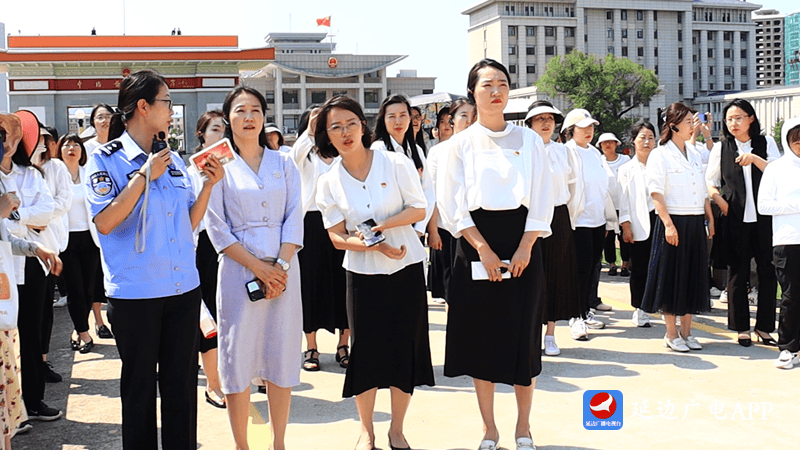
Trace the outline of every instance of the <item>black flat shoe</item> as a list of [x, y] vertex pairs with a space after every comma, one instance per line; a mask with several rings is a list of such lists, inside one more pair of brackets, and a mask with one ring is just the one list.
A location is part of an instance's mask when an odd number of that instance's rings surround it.
[[100, 325], [102, 326], [96, 328], [96, 333], [99, 338], [104, 339], [110, 339], [114, 338], [114, 336], [111, 331], [110, 331], [106, 325]]
[[223, 399], [223, 401], [218, 401], [211, 398], [208, 392], [209, 391], [205, 391], [205, 396], [206, 402], [217, 408], [224, 409], [226, 409], [226, 404]]
[[411, 450], [411, 448], [409, 447], [405, 447], [399, 448], [401, 447], [394, 447], [391, 442], [391, 438], [389, 436], [388, 438], [389, 442], [389, 446], [391, 450]]
[[[337, 349], [335, 357], [336, 362], [343, 368], [347, 368], [349, 363], [349, 349], [348, 345], [343, 345], [336, 348]], [[342, 349], [345, 349], [344, 355], [340, 355], [339, 351]]]
[[92, 341], [86, 342], [79, 348], [79, 352], [83, 354], [84, 354], [88, 353], [92, 351], [94, 345], [93, 340]]
[[763, 344], [769, 346], [777, 346], [777, 341], [771, 337], [768, 333], [766, 337], [762, 336], [760, 331], [756, 330], [755, 331], [755, 335], [758, 341]]
[[745, 347], [749, 347], [752, 345], [752, 341], [751, 338], [738, 338], [738, 344], [741, 346]]
[[80, 343], [77, 341], [70, 338], [70, 346], [71, 350], [76, 351], [78, 351], [80, 348]]
[[610, 269], [609, 267], [608, 274], [610, 276], [617, 276], [618, 274], [618, 268], [616, 267], [611, 267]]

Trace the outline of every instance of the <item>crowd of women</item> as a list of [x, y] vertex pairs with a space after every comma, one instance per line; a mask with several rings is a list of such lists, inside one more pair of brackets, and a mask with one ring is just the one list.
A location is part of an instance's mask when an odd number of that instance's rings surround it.
[[[496, 382], [514, 386], [518, 414], [514, 438], [517, 450], [534, 450], [529, 421], [536, 378], [542, 369], [542, 355], [560, 355], [554, 332], [557, 321], [569, 320], [571, 336], [579, 342], [606, 324], [594, 314], [612, 309], [597, 297], [603, 250], [614, 274], [629, 275], [634, 325], [651, 328], [649, 314], [662, 313], [666, 327], [664, 346], [681, 353], [703, 348], [692, 332], [693, 315], [709, 311], [709, 243], [715, 264], [728, 266], [728, 325], [743, 346], [752, 346], [747, 296], [751, 258], [758, 263], [758, 311], [754, 334], [763, 344], [781, 347], [776, 367], [791, 368], [800, 349], [800, 312], [792, 285], [800, 272], [800, 188], [791, 182], [800, 176], [800, 119], [791, 119], [783, 126], [783, 157], [773, 139], [764, 136], [751, 104], [737, 99], [724, 109], [723, 139], [713, 145], [695, 143], [699, 132], [711, 138], [698, 113], [678, 102], [665, 109], [661, 131], [645, 120], [631, 129], [634, 157], [621, 156], [619, 138], [606, 132], [592, 145], [598, 121], [581, 108], [564, 115], [547, 100], [533, 103], [521, 128], [504, 120], [510, 77], [504, 65], [485, 58], [468, 73], [467, 95], [438, 112], [436, 145], [427, 150], [421, 111], [397, 94], [384, 99], [372, 131], [360, 104], [344, 95], [307, 108], [294, 146], [285, 146], [279, 128], [265, 122], [266, 100], [259, 91], [242, 85], [230, 91], [220, 109], [206, 112], [197, 123], [198, 152], [226, 137], [237, 156], [225, 165], [213, 155], [202, 170], [187, 165], [162, 141], [172, 118], [172, 102], [166, 80], [148, 69], [132, 73], [121, 82], [117, 107], [97, 105], [90, 117], [98, 136], [87, 143], [73, 133], [60, 138], [28, 111], [0, 117], [4, 135], [0, 237], [18, 253], [20, 368], [13, 357], [13, 332], [0, 333], [6, 387], [22, 373], [22, 391], [6, 390], [1, 412], [6, 447], [27, 419], [54, 420], [62, 415], [42, 402], [55, 277], [63, 264], [74, 331], [70, 344], [75, 351], [92, 352], [89, 316], [94, 313], [97, 336], [110, 337], [98, 303], [108, 299], [108, 317], [121, 359], [122, 437], [125, 449], [158, 449], [156, 385], [161, 398], [161, 439], [164, 449], [196, 449], [198, 350], [202, 355], [208, 404], [227, 410], [236, 449], [246, 449], [251, 384], [257, 384], [268, 394], [272, 449], [283, 450], [293, 387], [300, 383], [300, 370], [320, 371], [319, 329], [340, 333], [334, 360], [346, 370], [342, 396], [355, 398], [360, 423], [357, 450], [375, 448], [373, 414], [378, 389], [389, 388], [391, 398], [390, 449], [410, 448], [402, 429], [415, 386], [434, 385], [428, 329], [426, 287], [448, 303], [444, 376], [472, 378], [484, 427], [479, 450], [497, 450], [499, 435], [492, 405]], [[202, 312], [216, 320], [216, 336], [206, 339], [198, 328]], [[774, 331], [777, 281], [783, 289], [777, 341], [769, 334]], [[616, 266], [616, 238], [621, 249], [621, 267]]]

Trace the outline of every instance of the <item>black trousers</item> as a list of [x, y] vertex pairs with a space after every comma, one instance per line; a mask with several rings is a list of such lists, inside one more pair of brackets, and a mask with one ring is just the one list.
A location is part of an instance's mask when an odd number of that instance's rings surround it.
[[771, 236], [767, 237], [759, 235], [757, 223], [742, 223], [741, 231], [728, 249], [728, 329], [740, 332], [746, 332], [750, 330], [750, 311], [747, 296], [751, 270], [751, 258], [755, 258], [757, 266], [758, 286], [758, 303], [755, 329], [765, 332], [771, 332], [775, 329], [777, 281], [775, 269], [772, 263], [772, 247]]
[[128, 450], [157, 450], [156, 382], [161, 398], [161, 440], [163, 449], [197, 450], [197, 333], [201, 296], [200, 287], [184, 294], [162, 298], [129, 300], [109, 298], [108, 317], [114, 331], [117, 346], [122, 362], [120, 386], [122, 405], [122, 427], [123, 449]]
[[776, 246], [773, 251], [775, 270], [782, 289], [782, 295], [778, 328], [778, 345], [781, 350], [788, 350], [793, 353], [800, 351], [800, 245], [786, 245], [784, 246]]
[[92, 310], [92, 304], [95, 300], [96, 275], [100, 261], [100, 253], [93, 241], [89, 231], [81, 231], [79, 232], [70, 232], [68, 247], [61, 255], [64, 268], [63, 274], [68, 287], [68, 310], [75, 329], [79, 333], [89, 331], [88, 317]]
[[58, 278], [51, 273], [46, 276], [45, 285], [45, 289], [42, 313], [42, 335], [41, 340], [42, 350], [42, 354], [46, 355], [49, 351], [53, 325], [54, 324], [53, 307], [53, 301], [57, 279]]
[[593, 228], [577, 227], [574, 231], [574, 235], [577, 260], [577, 273], [579, 288], [579, 294], [580, 300], [585, 307], [585, 312], [588, 312], [589, 308], [597, 306], [600, 302], [597, 296], [597, 285], [595, 282], [596, 271], [597, 267], [600, 262], [605, 234], [605, 225]]
[[42, 336], [43, 317], [45, 307], [49, 307], [52, 314], [52, 296], [49, 304], [45, 305], [46, 278], [43, 270], [37, 258], [28, 256], [25, 261], [25, 283], [19, 286], [19, 305], [18, 326], [20, 345], [20, 366], [23, 398], [28, 409], [37, 409], [44, 397], [45, 387], [45, 381], [42, 356], [43, 355]]
[[[604, 239], [603, 254], [605, 261], [616, 264], [616, 240], [620, 241], [619, 242], [621, 262], [628, 262], [630, 259], [630, 244], [623, 241], [621, 234], [617, 234], [613, 231], [608, 231]], [[617, 211], [617, 216], [619, 219], [619, 211]]]

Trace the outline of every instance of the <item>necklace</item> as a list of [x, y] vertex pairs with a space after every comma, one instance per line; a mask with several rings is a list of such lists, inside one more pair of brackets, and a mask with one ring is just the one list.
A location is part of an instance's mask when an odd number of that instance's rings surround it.
[[80, 178], [80, 172], [73, 177], [72, 176], [72, 180], [73, 184], [77, 184], [79, 182]]

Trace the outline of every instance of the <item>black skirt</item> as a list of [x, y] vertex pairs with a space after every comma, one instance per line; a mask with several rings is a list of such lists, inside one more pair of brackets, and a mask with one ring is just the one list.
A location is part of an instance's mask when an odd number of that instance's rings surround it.
[[[196, 263], [200, 279], [200, 285], [203, 302], [216, 322], [216, 302], [218, 266], [218, 254], [211, 243], [206, 230], [199, 232], [196, 254]], [[198, 326], [198, 348], [201, 353], [205, 353], [210, 350], [218, 347], [217, 335], [211, 338], [205, 338]]]
[[563, 320], [581, 316], [583, 309], [580, 304], [579, 290], [577, 280], [577, 267], [575, 243], [568, 209], [566, 205], [556, 206], [551, 225], [552, 235], [541, 240], [541, 249], [545, 281], [545, 292], [546, 298], [543, 322]]
[[696, 314], [710, 310], [707, 244], [707, 236], [703, 215], [670, 215], [677, 230], [679, 241], [677, 247], [666, 243], [664, 225], [659, 216], [656, 220], [652, 236], [652, 247], [644, 296], [642, 300], [642, 309], [649, 313], [661, 312], [675, 315]]
[[304, 219], [304, 248], [297, 254], [300, 267], [302, 304], [303, 310], [303, 332], [310, 333], [325, 329], [332, 333], [337, 329], [342, 330], [348, 328], [346, 305], [346, 290], [345, 271], [342, 265], [345, 251], [335, 249], [324, 226], [321, 213], [317, 211], [308, 211]]
[[410, 265], [391, 275], [376, 274], [368, 275], [346, 271], [347, 289], [347, 306], [350, 317], [352, 349], [344, 383], [343, 398], [358, 395], [371, 389], [395, 387], [406, 393], [413, 393], [414, 387], [422, 385], [434, 386], [434, 381], [428, 332], [428, 310], [423, 266], [421, 262]]
[[[475, 249], [463, 237], [458, 239], [450, 289], [444, 374], [450, 378], [464, 375], [491, 382], [527, 386], [531, 385], [531, 380], [541, 372], [541, 326], [544, 309], [544, 277], [540, 243], [533, 246], [529, 265], [519, 278], [505, 279], [498, 283], [486, 281], [473, 281], [471, 275], [471, 261], [481, 261]], [[527, 211], [524, 206], [515, 210], [501, 211], [478, 210], [470, 212], [478, 230], [491, 248], [501, 260], [510, 260], [516, 251], [524, 233]]]
[[438, 232], [442, 241], [442, 250], [430, 249], [430, 264], [427, 276], [428, 288], [433, 298], [441, 298], [447, 300], [449, 281], [451, 276], [453, 260], [455, 251], [455, 240], [451, 234], [445, 229], [439, 228]]

